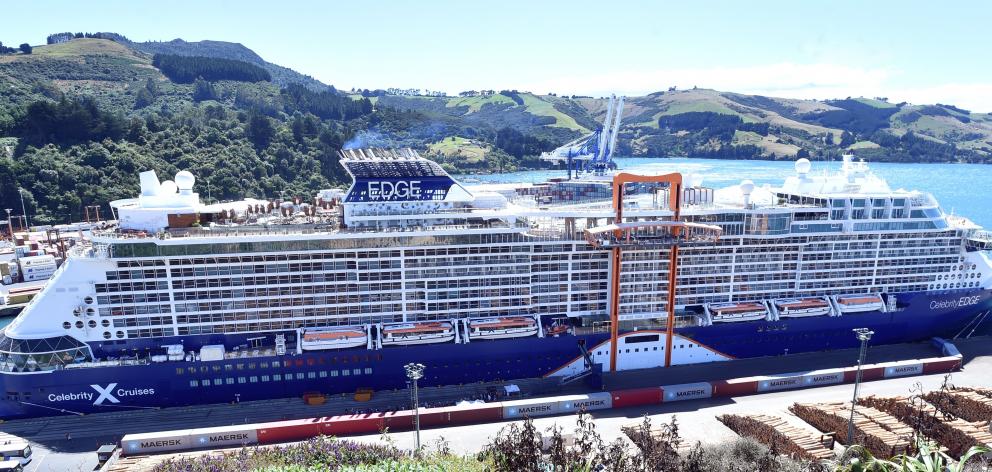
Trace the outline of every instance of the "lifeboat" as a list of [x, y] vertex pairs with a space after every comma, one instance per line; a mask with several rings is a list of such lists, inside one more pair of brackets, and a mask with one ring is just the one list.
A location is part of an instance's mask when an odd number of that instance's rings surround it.
[[880, 295], [842, 295], [835, 298], [839, 310], [843, 313], [854, 313], [874, 311], [881, 311], [884, 307], [884, 303]]
[[732, 302], [728, 303], [713, 303], [708, 306], [713, 322], [727, 322], [750, 321], [758, 320], [766, 318], [768, 313], [767, 308], [763, 303], [757, 302]]
[[778, 299], [773, 302], [778, 311], [780, 317], [799, 317], [820, 316], [829, 314], [830, 310], [830, 305], [825, 299], [817, 297], [811, 297], [809, 298], [800, 298]]
[[511, 316], [507, 317], [494, 317], [469, 319], [469, 336], [473, 339], [500, 339], [533, 336], [538, 333], [538, 326], [537, 322], [534, 318], [526, 316]]
[[455, 332], [452, 323], [448, 321], [429, 321], [427, 322], [419, 322], [384, 324], [381, 331], [383, 345], [412, 345], [448, 342], [454, 340]]
[[357, 326], [350, 326], [346, 327], [304, 328], [301, 334], [301, 348], [305, 350], [315, 350], [338, 349], [365, 346], [368, 340], [367, 334], [364, 328]]

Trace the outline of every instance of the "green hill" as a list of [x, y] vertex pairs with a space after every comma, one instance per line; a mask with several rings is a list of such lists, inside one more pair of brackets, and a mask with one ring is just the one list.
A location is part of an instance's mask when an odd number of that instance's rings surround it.
[[[533, 94], [525, 91], [507, 90], [482, 96], [454, 97], [403, 96], [365, 89], [346, 95], [297, 72], [269, 63], [241, 44], [214, 41], [135, 43], [113, 34], [114, 39], [83, 39], [35, 47], [32, 54], [0, 54], [0, 205], [19, 207], [18, 187], [24, 187], [27, 206], [38, 224], [80, 219], [83, 207], [133, 195], [137, 190], [137, 172], [154, 169], [164, 176], [186, 168], [198, 175], [198, 191], [214, 200], [245, 196], [311, 195], [317, 189], [348, 184], [335, 152], [343, 146], [411, 146], [428, 153], [452, 171], [491, 172], [544, 166], [535, 156], [598, 128], [606, 112], [607, 99]], [[992, 116], [942, 104], [913, 105], [874, 98], [850, 98], [822, 101], [788, 99], [695, 89], [665, 91], [627, 99], [616, 153], [631, 156], [685, 156], [748, 159], [832, 159], [847, 151], [872, 160], [915, 162], [988, 162], [992, 153]], [[169, 60], [190, 83], [174, 83], [152, 64], [154, 53], [181, 56]]]

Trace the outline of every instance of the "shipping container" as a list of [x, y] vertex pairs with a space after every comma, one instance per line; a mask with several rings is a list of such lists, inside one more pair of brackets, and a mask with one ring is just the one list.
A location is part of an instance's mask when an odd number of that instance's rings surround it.
[[588, 394], [560, 397], [558, 408], [559, 413], [565, 414], [582, 411], [582, 410], [591, 411], [595, 410], [608, 409], [612, 407], [612, 397], [610, 393], [606, 392], [597, 392]]
[[624, 408], [626, 407], [659, 404], [662, 402], [662, 396], [663, 392], [661, 387], [651, 387], [647, 388], [622, 390], [611, 392], [613, 408]]
[[765, 392], [800, 388], [804, 386], [804, 373], [791, 373], [789, 374], [779, 374], [775, 375], [758, 377], [757, 386], [757, 392]]
[[951, 357], [944, 357], [925, 361], [923, 369], [924, 374], [953, 372], [961, 367], [961, 357], [953, 356]]
[[803, 375], [803, 382], [805, 386], [815, 386], [839, 384], [844, 382], [844, 369], [840, 368], [836, 369], [828, 369], [809, 372]]
[[694, 383], [671, 385], [661, 387], [664, 397], [663, 403], [669, 402], [696, 399], [712, 397], [714, 393], [714, 389], [712, 384], [707, 382]]
[[259, 444], [269, 444], [303, 440], [317, 436], [321, 433], [321, 423], [319, 419], [306, 419], [304, 420], [292, 420], [262, 424], [258, 425], [257, 436]]
[[192, 442], [190, 434], [190, 430], [177, 430], [173, 431], [168, 431], [134, 434], [125, 435], [121, 441], [122, 451], [122, 455], [137, 455], [173, 451], [187, 450], [195, 448]]
[[383, 430], [384, 426], [383, 417], [381, 413], [365, 414], [342, 415], [325, 418], [320, 421], [320, 434], [331, 436], [336, 436], [362, 434], [377, 433]]
[[753, 394], [757, 392], [757, 377], [750, 377], [748, 378], [732, 379], [728, 380], [712, 382], [713, 390], [713, 396], [732, 396]]
[[199, 448], [211, 448], [254, 445], [258, 443], [257, 429], [259, 425], [255, 424], [241, 425], [194, 429], [189, 431], [192, 447]]
[[923, 362], [919, 360], [908, 360], [889, 363], [884, 366], [884, 378], [891, 378], [918, 375], [923, 374]]
[[559, 413], [559, 403], [557, 400], [539, 399], [523, 399], [517, 400], [502, 402], [503, 416], [504, 419], [512, 419], [526, 417], [547, 416]]

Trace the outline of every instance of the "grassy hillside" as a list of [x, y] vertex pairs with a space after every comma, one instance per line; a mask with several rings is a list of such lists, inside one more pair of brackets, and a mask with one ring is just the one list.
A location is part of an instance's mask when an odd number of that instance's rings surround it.
[[[336, 151], [343, 146], [411, 146], [429, 154], [455, 172], [493, 172], [544, 166], [535, 156], [599, 128], [606, 113], [606, 98], [556, 96], [509, 90], [483, 97], [415, 97], [365, 91], [346, 96], [303, 75], [267, 62], [240, 44], [213, 41], [148, 43], [103, 39], [75, 39], [69, 42], [36, 47], [33, 54], [0, 54], [0, 205], [19, 207], [17, 187], [26, 188], [25, 202], [38, 224], [80, 219], [83, 207], [133, 195], [137, 188], [137, 172], [153, 169], [165, 176], [186, 168], [199, 176], [197, 192], [218, 199], [247, 196], [309, 195], [317, 189], [346, 184], [347, 177], [337, 161]], [[992, 153], [992, 116], [944, 104], [913, 105], [872, 98], [850, 98], [822, 101], [787, 99], [696, 89], [659, 92], [627, 99], [616, 154], [632, 156], [685, 156], [745, 159], [834, 159], [846, 151], [873, 160], [913, 162], [988, 162]], [[218, 57], [266, 68], [272, 81], [247, 82], [237, 76], [198, 75], [229, 79], [176, 84], [152, 65], [153, 53]], [[193, 58], [181, 62], [202, 72], [223, 63]]]

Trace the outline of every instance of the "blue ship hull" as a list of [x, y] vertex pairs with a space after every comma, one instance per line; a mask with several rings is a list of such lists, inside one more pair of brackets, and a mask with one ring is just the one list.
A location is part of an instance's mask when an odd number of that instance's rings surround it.
[[[415, 361], [428, 365], [422, 385], [450, 385], [546, 376], [579, 356], [578, 340], [594, 347], [609, 340], [606, 332], [579, 336], [536, 337], [384, 348], [376, 350], [359, 349], [307, 351], [279, 356], [243, 358], [204, 362], [165, 362], [140, 365], [79, 368], [40, 373], [0, 373], [3, 397], [0, 401], [0, 419], [65, 414], [103, 412], [300, 396], [306, 392], [346, 393], [365, 388], [383, 390], [406, 388], [403, 365]], [[865, 327], [876, 331], [871, 344], [888, 344], [924, 340], [934, 336], [953, 336], [964, 330], [971, 330], [977, 317], [992, 308], [992, 291], [976, 289], [898, 295], [899, 309], [894, 312], [873, 312], [833, 317], [827, 316], [719, 324], [679, 329], [676, 334], [695, 340], [729, 357], [744, 358], [849, 348], [857, 345], [851, 329]], [[128, 351], [113, 350], [118, 345], [92, 346], [97, 354], [130, 352], [177, 342], [238, 345], [242, 339], [214, 335], [198, 339], [158, 339], [148, 346], [127, 344]], [[991, 319], [978, 329], [988, 331]]]

